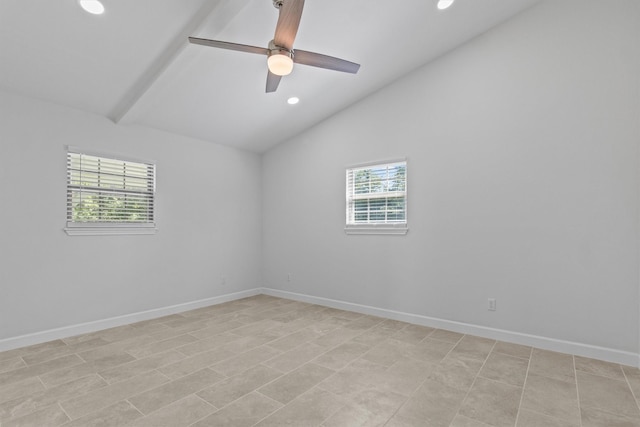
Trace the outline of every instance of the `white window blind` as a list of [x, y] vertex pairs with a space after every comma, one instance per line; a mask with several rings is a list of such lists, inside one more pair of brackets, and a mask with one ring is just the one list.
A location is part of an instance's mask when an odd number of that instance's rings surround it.
[[127, 160], [84, 152], [69, 146], [67, 153], [67, 230], [69, 234], [130, 234], [139, 234], [141, 229], [155, 229], [154, 217], [155, 185], [155, 165], [150, 162]]
[[406, 161], [401, 161], [348, 168], [346, 172], [347, 187], [346, 192], [346, 229], [348, 233], [371, 233], [380, 234], [385, 233], [402, 234], [406, 233], [407, 217], [407, 188]]

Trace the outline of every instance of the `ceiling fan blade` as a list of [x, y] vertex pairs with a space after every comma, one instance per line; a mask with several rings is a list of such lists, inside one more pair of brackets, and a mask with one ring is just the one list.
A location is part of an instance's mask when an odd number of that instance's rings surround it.
[[189, 42], [196, 44], [225, 49], [244, 52], [257, 54], [268, 55], [269, 51], [268, 49], [264, 48], [247, 45], [214, 40], [193, 37], [189, 37]]
[[296, 49], [294, 52], [294, 62], [300, 64], [323, 68], [338, 71], [356, 74], [360, 67], [360, 65], [349, 61], [317, 53]]
[[304, 0], [283, 0], [282, 4], [279, 9], [279, 15], [274, 38], [275, 45], [291, 50], [293, 49], [293, 45], [299, 26], [304, 5]]
[[268, 72], [266, 86], [266, 93], [276, 92], [282, 76], [279, 76], [269, 71]]

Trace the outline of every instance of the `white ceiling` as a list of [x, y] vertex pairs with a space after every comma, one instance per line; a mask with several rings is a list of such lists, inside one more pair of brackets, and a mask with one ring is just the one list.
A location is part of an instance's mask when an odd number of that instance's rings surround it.
[[[266, 57], [190, 44], [186, 40], [189, 35], [265, 47], [272, 38], [278, 15], [270, 0], [102, 0], [106, 8], [105, 15], [91, 15], [83, 11], [76, 0], [0, 0], [0, 89], [53, 102], [109, 117], [117, 123], [143, 125], [222, 144], [261, 152], [301, 132], [421, 65], [428, 62], [531, 6], [540, 0], [457, 0], [449, 10], [439, 11], [436, 7], [437, 0], [339, 0], [307, 0], [295, 44], [297, 48], [343, 58], [361, 64], [359, 73], [354, 75], [297, 65], [291, 75], [283, 78], [276, 93], [265, 94]], [[286, 101], [291, 95], [301, 98], [299, 105], [289, 106]]]

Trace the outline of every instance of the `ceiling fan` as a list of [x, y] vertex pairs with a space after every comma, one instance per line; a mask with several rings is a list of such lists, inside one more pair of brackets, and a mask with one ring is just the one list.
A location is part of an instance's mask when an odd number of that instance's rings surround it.
[[349, 61], [317, 53], [301, 50], [293, 50], [293, 45], [298, 29], [304, 5], [304, 0], [272, 0], [275, 8], [280, 9], [274, 39], [269, 42], [268, 48], [264, 48], [234, 43], [194, 37], [188, 37], [191, 43], [219, 48], [263, 55], [267, 55], [268, 71], [266, 89], [266, 93], [275, 92], [282, 77], [290, 74], [295, 63], [355, 74], [359, 71], [360, 65]]

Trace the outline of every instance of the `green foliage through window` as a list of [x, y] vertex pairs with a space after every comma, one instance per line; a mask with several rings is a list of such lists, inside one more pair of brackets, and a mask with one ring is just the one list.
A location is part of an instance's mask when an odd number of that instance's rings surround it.
[[141, 224], [154, 223], [155, 172], [155, 166], [150, 164], [102, 157], [78, 153], [69, 151], [67, 157], [67, 219], [68, 223], [107, 224]]
[[402, 162], [347, 169], [347, 224], [391, 224], [406, 223], [406, 162]]

